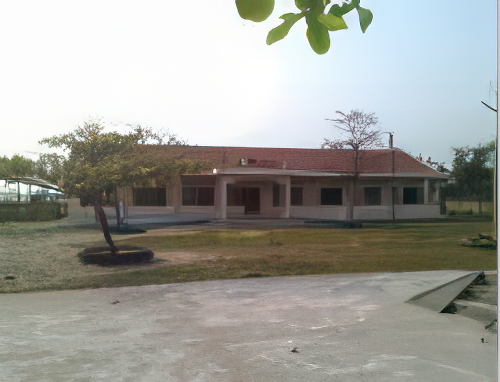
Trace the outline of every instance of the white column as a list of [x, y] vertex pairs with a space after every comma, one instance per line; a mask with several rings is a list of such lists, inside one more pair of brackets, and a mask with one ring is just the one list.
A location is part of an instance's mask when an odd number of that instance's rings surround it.
[[289, 175], [287, 178], [286, 176], [285, 189], [285, 211], [284, 218], [289, 218], [290, 216], [291, 193], [291, 180]]
[[221, 180], [221, 219], [225, 220], [227, 217], [227, 182], [225, 178]]
[[216, 218], [224, 220], [227, 218], [227, 179], [219, 175], [216, 180], [216, 197], [215, 195], [216, 201]]
[[424, 204], [428, 204], [429, 200], [429, 179], [425, 178], [427, 179], [424, 179]]
[[441, 183], [440, 181], [436, 181], [435, 187], [436, 191], [435, 196], [436, 199], [435, 202], [440, 202], [441, 198], [440, 200], [440, 193]]
[[181, 178], [180, 176], [176, 176], [172, 178], [172, 193], [174, 212], [176, 214], [180, 213], [182, 202], [182, 189]]

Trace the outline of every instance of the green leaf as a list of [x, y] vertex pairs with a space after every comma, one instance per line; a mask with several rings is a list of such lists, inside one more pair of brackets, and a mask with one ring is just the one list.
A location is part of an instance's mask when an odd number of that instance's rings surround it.
[[340, 7], [338, 4], [334, 4], [330, 9], [328, 13], [338, 17], [341, 17], [349, 12], [355, 8], [359, 6], [359, 1], [361, 0], [351, 0], [350, 4], [345, 2]]
[[342, 17], [335, 16], [331, 14], [322, 14], [318, 16], [318, 20], [327, 27], [329, 31], [335, 31], [339, 30], [346, 29], [348, 28], [345, 22]]
[[308, 27], [306, 34], [311, 47], [317, 54], [324, 54], [329, 51], [330, 43], [329, 33], [327, 27], [318, 20], [317, 15], [307, 11], [306, 16], [306, 20]]
[[299, 10], [304, 11], [310, 8], [311, 4], [313, 0], [295, 0], [295, 4]]
[[283, 15], [279, 17], [285, 21], [280, 25], [269, 32], [266, 41], [267, 45], [270, 45], [284, 38], [289, 32], [292, 26], [299, 20], [304, 17], [304, 13], [296, 14], [292, 13], [283, 14]]
[[360, 24], [361, 29], [364, 34], [366, 30], [371, 23], [373, 19], [373, 15], [371, 11], [367, 9], [357, 6], [356, 8], [358, 12]]

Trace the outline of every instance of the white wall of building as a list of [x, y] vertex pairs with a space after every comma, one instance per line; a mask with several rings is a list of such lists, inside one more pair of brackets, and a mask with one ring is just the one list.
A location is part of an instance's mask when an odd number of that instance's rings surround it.
[[392, 206], [354, 206], [354, 220], [392, 220]]
[[347, 206], [318, 206], [314, 207], [306, 206], [291, 206], [290, 209], [290, 217], [293, 218], [325, 219], [340, 220], [347, 220]]
[[175, 209], [171, 206], [129, 206], [128, 209], [129, 209], [129, 213], [138, 214], [173, 214]]
[[440, 211], [440, 204], [432, 204], [424, 205], [421, 204], [417, 205], [395, 205], [395, 219], [409, 219], [432, 218], [438, 218], [441, 216]]

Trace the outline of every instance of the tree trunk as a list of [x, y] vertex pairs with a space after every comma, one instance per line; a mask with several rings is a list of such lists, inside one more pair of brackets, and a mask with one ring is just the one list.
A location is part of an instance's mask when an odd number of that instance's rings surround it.
[[115, 188], [115, 210], [116, 214], [117, 224], [118, 229], [120, 229], [120, 208], [119, 204], [118, 191], [116, 186]]
[[349, 201], [348, 206], [349, 204], [349, 217], [348, 215], [349, 220], [354, 220], [354, 208], [355, 204], [356, 184], [356, 178], [354, 177], [351, 184], [352, 184], [352, 186], [348, 196]]
[[479, 199], [478, 204], [479, 215], [482, 215], [482, 200], [480, 200]]
[[100, 224], [101, 224], [105, 240], [109, 244], [110, 248], [113, 253], [117, 252], [117, 248], [115, 246], [110, 234], [109, 228], [106, 216], [103, 209], [100, 201], [94, 203], [94, 209], [96, 213], [99, 217]]

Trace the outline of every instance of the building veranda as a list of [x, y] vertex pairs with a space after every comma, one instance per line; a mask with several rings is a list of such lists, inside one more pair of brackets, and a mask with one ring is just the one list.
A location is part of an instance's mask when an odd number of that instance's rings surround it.
[[292, 218], [342, 220], [378, 220], [436, 218], [442, 214], [442, 189], [450, 176], [438, 172], [399, 149], [362, 150], [357, 154], [352, 150], [218, 147], [184, 146], [148, 146], [144, 148], [156, 153], [158, 159], [170, 157], [203, 161], [209, 165], [210, 170], [203, 173], [176, 177], [157, 187], [118, 187], [117, 197], [126, 208], [170, 214], [201, 213], [215, 219], [256, 217], [263, 218]]

